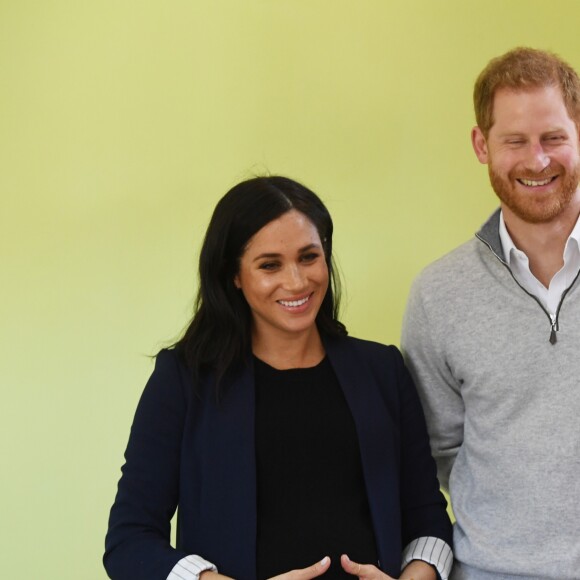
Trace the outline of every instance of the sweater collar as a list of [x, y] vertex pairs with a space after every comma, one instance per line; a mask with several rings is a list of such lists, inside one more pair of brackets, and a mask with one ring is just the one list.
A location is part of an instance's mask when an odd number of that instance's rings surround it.
[[490, 249], [499, 260], [505, 264], [506, 262], [504, 258], [502, 245], [499, 233], [500, 213], [501, 211], [499, 207], [483, 225], [479, 231], [475, 234], [477, 238], [490, 248]]

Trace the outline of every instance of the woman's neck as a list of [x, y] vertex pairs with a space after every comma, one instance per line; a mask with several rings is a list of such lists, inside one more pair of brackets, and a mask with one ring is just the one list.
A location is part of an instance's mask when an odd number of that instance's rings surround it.
[[274, 336], [269, 333], [265, 336], [258, 332], [254, 332], [252, 339], [252, 351], [255, 356], [269, 365], [280, 370], [295, 368], [306, 368], [315, 366], [325, 357], [325, 350], [318, 329], [315, 327], [305, 335], [278, 335]]

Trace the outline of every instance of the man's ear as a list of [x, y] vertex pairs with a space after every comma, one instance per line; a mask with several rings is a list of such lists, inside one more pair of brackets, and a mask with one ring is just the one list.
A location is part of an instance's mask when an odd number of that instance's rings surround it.
[[486, 139], [481, 130], [477, 125], [471, 130], [471, 139], [473, 148], [476, 155], [480, 163], [485, 164], [489, 163], [488, 148]]

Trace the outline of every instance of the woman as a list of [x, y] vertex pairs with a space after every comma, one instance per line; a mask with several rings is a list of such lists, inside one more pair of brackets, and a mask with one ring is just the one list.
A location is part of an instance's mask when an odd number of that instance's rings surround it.
[[[111, 511], [104, 564], [111, 579], [191, 580], [230, 577], [240, 580], [280, 578], [398, 578], [431, 579], [447, 577], [451, 560], [451, 527], [439, 489], [419, 401], [398, 349], [347, 337], [345, 326], [337, 320], [338, 296], [332, 267], [332, 218], [318, 197], [305, 187], [285, 177], [262, 177], [239, 183], [219, 201], [209, 225], [200, 256], [200, 286], [193, 321], [173, 349], [161, 351], [136, 411], [116, 500]], [[170, 520], [178, 507], [177, 549], [170, 547]]]

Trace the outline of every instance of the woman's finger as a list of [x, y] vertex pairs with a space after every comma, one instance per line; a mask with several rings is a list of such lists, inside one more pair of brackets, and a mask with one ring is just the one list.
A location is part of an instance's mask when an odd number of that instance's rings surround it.
[[352, 561], [345, 553], [341, 557], [341, 565], [346, 572], [364, 580], [393, 580], [391, 577], [385, 574], [373, 565], [367, 564], [362, 564]]
[[270, 580], [309, 580], [325, 573], [328, 569], [330, 565], [330, 557], [325, 557], [320, 561], [306, 568], [293, 570], [283, 574], [274, 577]]

